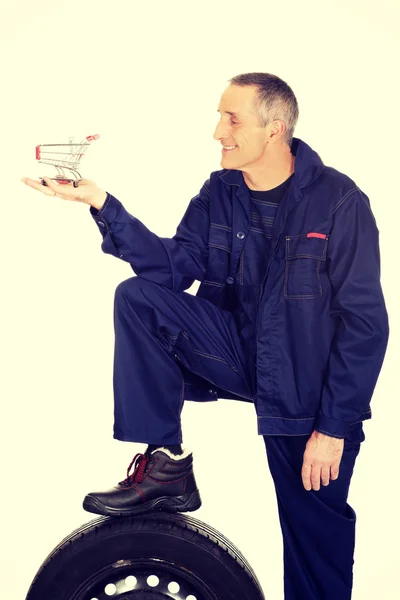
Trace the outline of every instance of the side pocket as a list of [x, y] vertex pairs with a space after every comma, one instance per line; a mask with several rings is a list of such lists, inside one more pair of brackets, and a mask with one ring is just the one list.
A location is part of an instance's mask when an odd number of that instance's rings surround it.
[[193, 349], [194, 353], [205, 358], [220, 362], [220, 363], [224, 363], [231, 368], [231, 369], [236, 372], [240, 372], [239, 371], [235, 365], [231, 364], [226, 360], [220, 357], [206, 353], [203, 352], [196, 349]]
[[209, 285], [217, 285], [226, 286], [226, 278], [229, 266], [231, 250], [231, 242], [232, 232], [230, 227], [220, 224], [216, 224], [212, 223], [209, 232], [209, 257], [205, 279], [205, 282]]

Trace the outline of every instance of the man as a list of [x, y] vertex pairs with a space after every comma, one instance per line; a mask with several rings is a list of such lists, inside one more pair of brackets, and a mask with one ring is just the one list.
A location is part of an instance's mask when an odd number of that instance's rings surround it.
[[[290, 600], [345, 600], [351, 597], [356, 512], [347, 504], [351, 476], [364, 434], [361, 422], [371, 417], [370, 402], [385, 355], [389, 330], [387, 313], [381, 288], [378, 231], [368, 198], [349, 177], [324, 164], [316, 152], [293, 134], [298, 118], [298, 104], [290, 87], [278, 77], [260, 72], [234, 77], [222, 95], [218, 109], [220, 119], [213, 137], [223, 145], [221, 170], [213, 172], [190, 203], [173, 238], [160, 238], [127, 212], [121, 202], [86, 179], [77, 188], [61, 187], [45, 177], [46, 189], [36, 182], [25, 181], [45, 193], [87, 203], [103, 237], [102, 250], [128, 262], [137, 276], [120, 283], [116, 289], [114, 314], [115, 334], [114, 377], [115, 413], [114, 438], [147, 444], [146, 451], [135, 456], [128, 470], [127, 478], [112, 489], [87, 495], [83, 506], [91, 512], [108, 515], [129, 515], [157, 508], [179, 511], [197, 510], [201, 503], [193, 472], [191, 451], [182, 449], [180, 414], [184, 400], [206, 401], [224, 397], [253, 403], [275, 486], [284, 545], [285, 599]], [[184, 292], [196, 280], [202, 282], [196, 296]]]

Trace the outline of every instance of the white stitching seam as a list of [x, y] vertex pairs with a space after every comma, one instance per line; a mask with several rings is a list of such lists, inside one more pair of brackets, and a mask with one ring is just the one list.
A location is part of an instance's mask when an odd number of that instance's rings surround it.
[[360, 188], [356, 187], [347, 192], [347, 194], [342, 198], [341, 198], [333, 208], [333, 215], [336, 211], [340, 206], [351, 194], [359, 189]]

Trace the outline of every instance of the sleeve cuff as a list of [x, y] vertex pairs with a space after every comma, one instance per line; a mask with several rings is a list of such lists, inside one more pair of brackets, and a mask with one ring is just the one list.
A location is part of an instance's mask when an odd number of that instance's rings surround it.
[[329, 436], [339, 438], [344, 438], [347, 426], [347, 422], [329, 417], [319, 413], [315, 423], [314, 429]]
[[101, 209], [99, 210], [92, 206], [89, 207], [90, 213], [97, 223], [107, 224], [111, 224], [115, 220], [121, 208], [122, 204], [120, 201], [108, 192], [106, 192], [107, 196], [105, 201]]

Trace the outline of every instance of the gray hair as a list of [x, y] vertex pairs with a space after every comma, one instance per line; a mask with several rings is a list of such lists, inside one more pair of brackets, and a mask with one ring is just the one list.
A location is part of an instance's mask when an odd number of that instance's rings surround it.
[[283, 138], [284, 142], [291, 146], [293, 138], [294, 130], [298, 121], [299, 111], [297, 100], [292, 90], [287, 83], [275, 75], [267, 73], [248, 73], [238, 75], [228, 80], [232, 85], [245, 86], [257, 86], [253, 107], [254, 114], [259, 117], [260, 123], [263, 128], [269, 125], [272, 121], [277, 119], [281, 120], [285, 123], [286, 127]]

